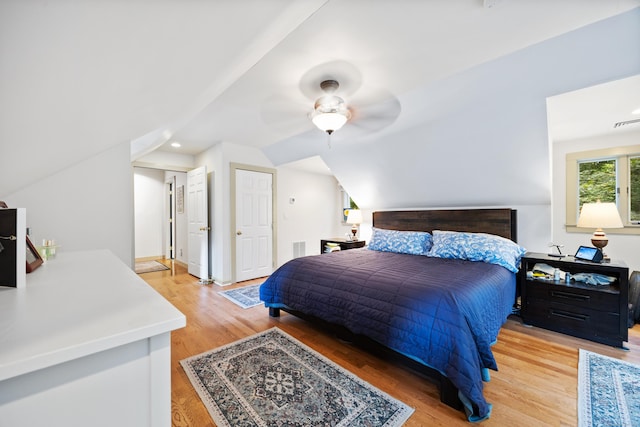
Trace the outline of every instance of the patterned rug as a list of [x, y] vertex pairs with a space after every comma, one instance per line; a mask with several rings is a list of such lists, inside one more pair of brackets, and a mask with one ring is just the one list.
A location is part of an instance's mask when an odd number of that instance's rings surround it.
[[580, 349], [578, 381], [578, 421], [580, 427], [601, 426], [611, 427], [616, 426], [640, 426], [640, 366]]
[[370, 385], [277, 328], [274, 328], [222, 347], [181, 361], [183, 367], [217, 426], [304, 426], [400, 426], [410, 417], [413, 409]]
[[153, 260], [154, 261], [144, 261], [135, 263], [135, 272], [138, 274], [153, 272], [167, 270], [171, 269], [163, 264], [157, 261]]
[[219, 291], [218, 293], [244, 309], [256, 306], [261, 304], [261, 301], [259, 297], [259, 288], [261, 284], [252, 285], [234, 289], [223, 291]]

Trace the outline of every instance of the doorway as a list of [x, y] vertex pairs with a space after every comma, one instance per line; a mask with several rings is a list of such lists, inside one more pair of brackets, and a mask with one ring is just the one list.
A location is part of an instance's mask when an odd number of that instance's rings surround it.
[[275, 267], [274, 261], [276, 252], [275, 194], [276, 182], [276, 169], [236, 164], [231, 164], [231, 221], [232, 269], [234, 276], [234, 281], [242, 281], [270, 275]]
[[202, 283], [210, 283], [209, 270], [209, 233], [210, 229], [208, 220], [209, 214], [207, 171], [205, 166], [203, 166], [192, 170], [187, 173], [187, 198], [188, 244], [188, 273], [199, 278]]
[[165, 226], [164, 251], [164, 255], [165, 259], [174, 260], [175, 256], [176, 218], [175, 211], [176, 191], [175, 176], [171, 176], [166, 179], [165, 184], [165, 204], [167, 217], [165, 220]]

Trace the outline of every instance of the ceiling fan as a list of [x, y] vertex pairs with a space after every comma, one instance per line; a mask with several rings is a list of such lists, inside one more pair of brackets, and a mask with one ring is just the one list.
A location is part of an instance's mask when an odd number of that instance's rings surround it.
[[401, 109], [400, 101], [388, 91], [364, 85], [359, 71], [352, 65], [344, 61], [333, 61], [315, 67], [305, 73], [300, 80], [296, 88], [290, 86], [291, 92], [275, 94], [267, 99], [262, 108], [262, 117], [267, 124], [295, 138], [301, 137], [304, 133], [305, 138], [317, 138], [318, 128], [329, 135], [339, 135], [339, 140], [352, 140], [380, 130], [392, 124], [399, 116]]
[[337, 80], [325, 80], [320, 83], [320, 88], [326, 93], [316, 100], [313, 111], [308, 116], [316, 127], [330, 135], [335, 131], [340, 129], [351, 117], [351, 113], [343, 99], [335, 94], [340, 85]]

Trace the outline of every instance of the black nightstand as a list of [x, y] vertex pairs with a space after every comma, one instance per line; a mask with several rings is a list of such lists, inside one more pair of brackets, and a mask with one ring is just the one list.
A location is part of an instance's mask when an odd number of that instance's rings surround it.
[[362, 240], [356, 241], [350, 241], [344, 238], [334, 238], [330, 239], [321, 239], [321, 253], [325, 253], [325, 245], [328, 243], [335, 243], [340, 246], [341, 250], [345, 250], [357, 248], [361, 248], [365, 246], [366, 242]]
[[[527, 253], [522, 259], [521, 269], [518, 274], [518, 282], [521, 294], [521, 315], [524, 323], [617, 347], [623, 347], [623, 342], [628, 340], [628, 315], [629, 269], [623, 262], [599, 263], [583, 262], [568, 256], [558, 258], [539, 253]], [[569, 283], [552, 279], [527, 277], [527, 272], [532, 271], [536, 263], [543, 263], [574, 275], [578, 273], [596, 273], [616, 278], [610, 285], [591, 285], [573, 280]]]

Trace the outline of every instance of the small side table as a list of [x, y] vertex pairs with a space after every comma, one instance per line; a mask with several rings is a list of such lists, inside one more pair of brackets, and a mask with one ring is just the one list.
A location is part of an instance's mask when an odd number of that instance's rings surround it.
[[345, 250], [364, 247], [366, 243], [364, 240], [351, 241], [344, 238], [332, 238], [328, 239], [321, 239], [321, 253], [325, 253], [325, 247], [327, 243], [335, 243], [339, 245], [341, 250]]

